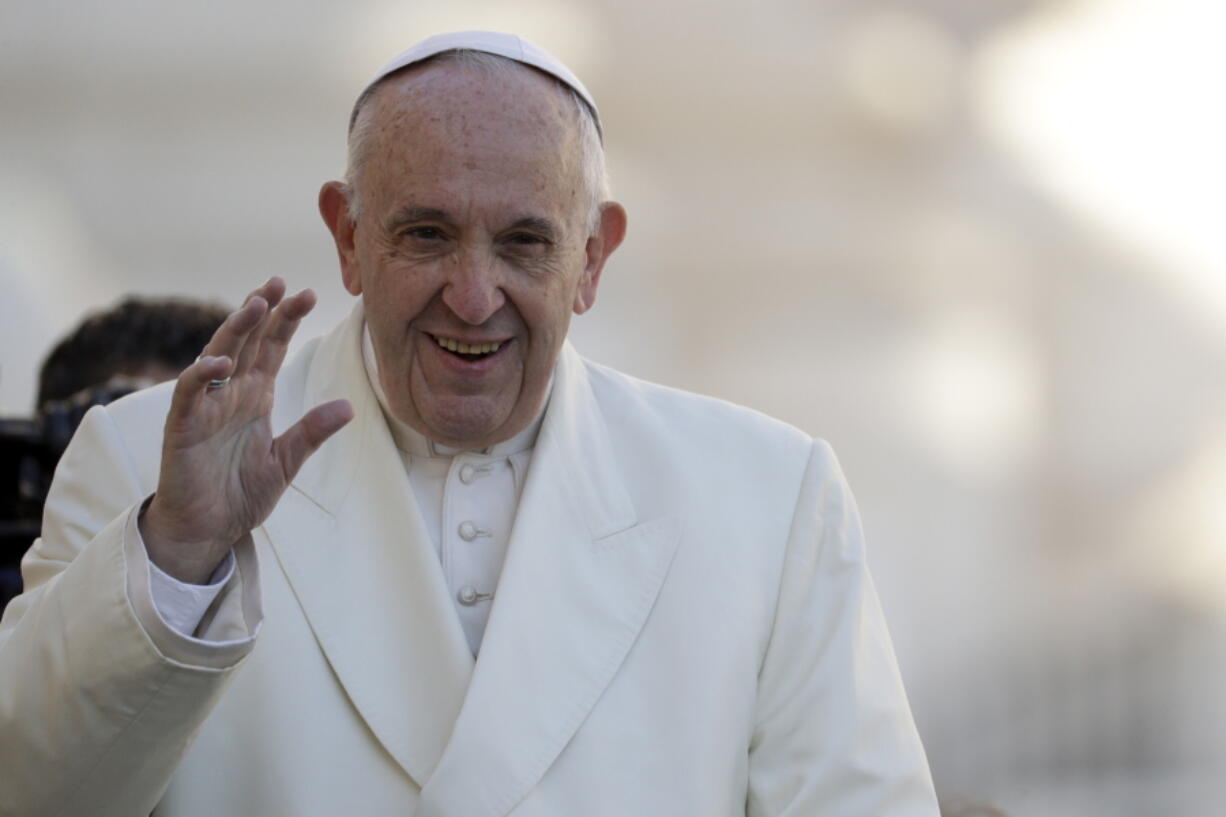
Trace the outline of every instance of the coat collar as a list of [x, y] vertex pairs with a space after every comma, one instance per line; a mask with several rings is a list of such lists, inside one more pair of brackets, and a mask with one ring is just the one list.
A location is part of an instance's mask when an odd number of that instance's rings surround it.
[[286, 408], [274, 423], [282, 428], [313, 405], [342, 396], [353, 401], [355, 418], [308, 460], [265, 527], [276, 554], [330, 663], [360, 714], [392, 756], [423, 789], [418, 815], [466, 814], [470, 817], [502, 817], [539, 781], [589, 713], [627, 655], [657, 596], [681, 535], [672, 518], [640, 521], [617, 465], [617, 451], [582, 361], [568, 343], [559, 357], [553, 389], [533, 455], [481, 652], [475, 668], [436, 555], [413, 499], [405, 471], [361, 363], [362, 310], [359, 306], [345, 323], [302, 356], [284, 375]]

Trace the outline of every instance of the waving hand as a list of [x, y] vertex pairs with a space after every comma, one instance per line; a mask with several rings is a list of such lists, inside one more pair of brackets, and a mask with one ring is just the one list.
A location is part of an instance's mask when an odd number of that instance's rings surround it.
[[253, 292], [240, 309], [230, 315], [214, 335], [199, 359], [179, 376], [165, 426], [158, 490], [139, 521], [149, 556], [161, 569], [182, 581], [204, 583], [234, 544], [265, 520], [307, 457], [352, 418], [352, 408], [346, 399], [315, 406], [279, 437], [272, 437], [270, 418], [274, 394], [274, 382], [299, 321], [316, 305], [310, 289], [285, 298], [285, 282], [275, 277]]

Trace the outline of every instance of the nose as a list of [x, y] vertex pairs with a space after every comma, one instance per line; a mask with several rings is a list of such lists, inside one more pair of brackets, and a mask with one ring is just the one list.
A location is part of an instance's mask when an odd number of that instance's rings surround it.
[[444, 303], [461, 321], [474, 326], [483, 324], [501, 308], [506, 300], [497, 261], [485, 254], [467, 251], [454, 258], [442, 295]]

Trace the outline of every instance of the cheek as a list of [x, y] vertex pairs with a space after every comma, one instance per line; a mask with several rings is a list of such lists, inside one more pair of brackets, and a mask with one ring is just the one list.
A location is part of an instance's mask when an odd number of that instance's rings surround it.
[[413, 264], [400, 259], [381, 259], [374, 267], [375, 273], [365, 277], [364, 293], [367, 297], [368, 309], [373, 308], [385, 312], [397, 313], [402, 318], [411, 317], [428, 303], [439, 286], [436, 265], [419, 263]]
[[520, 299], [520, 310], [526, 323], [539, 334], [558, 335], [565, 334], [582, 278], [584, 254], [571, 252], [562, 257], [552, 259], [527, 280]]
[[556, 354], [566, 335], [571, 314], [571, 300], [569, 291], [559, 291], [546, 302], [536, 304], [536, 310], [529, 316], [524, 316], [532, 336], [532, 345], [533, 355], [547, 356]]

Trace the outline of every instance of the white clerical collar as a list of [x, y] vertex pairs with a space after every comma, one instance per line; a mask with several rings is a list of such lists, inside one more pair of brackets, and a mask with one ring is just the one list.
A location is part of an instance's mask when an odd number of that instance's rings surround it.
[[[390, 409], [379, 377], [377, 360], [368, 328], [364, 326], [362, 348], [364, 365], [368, 380], [382, 410], [397, 448], [413, 457], [452, 457], [469, 449], [450, 447], [431, 440], [396, 417]], [[530, 449], [534, 446], [552, 390], [553, 381], [552, 374], [542, 410], [526, 428], [509, 439], [495, 444], [477, 452], [488, 456], [507, 457]]]

